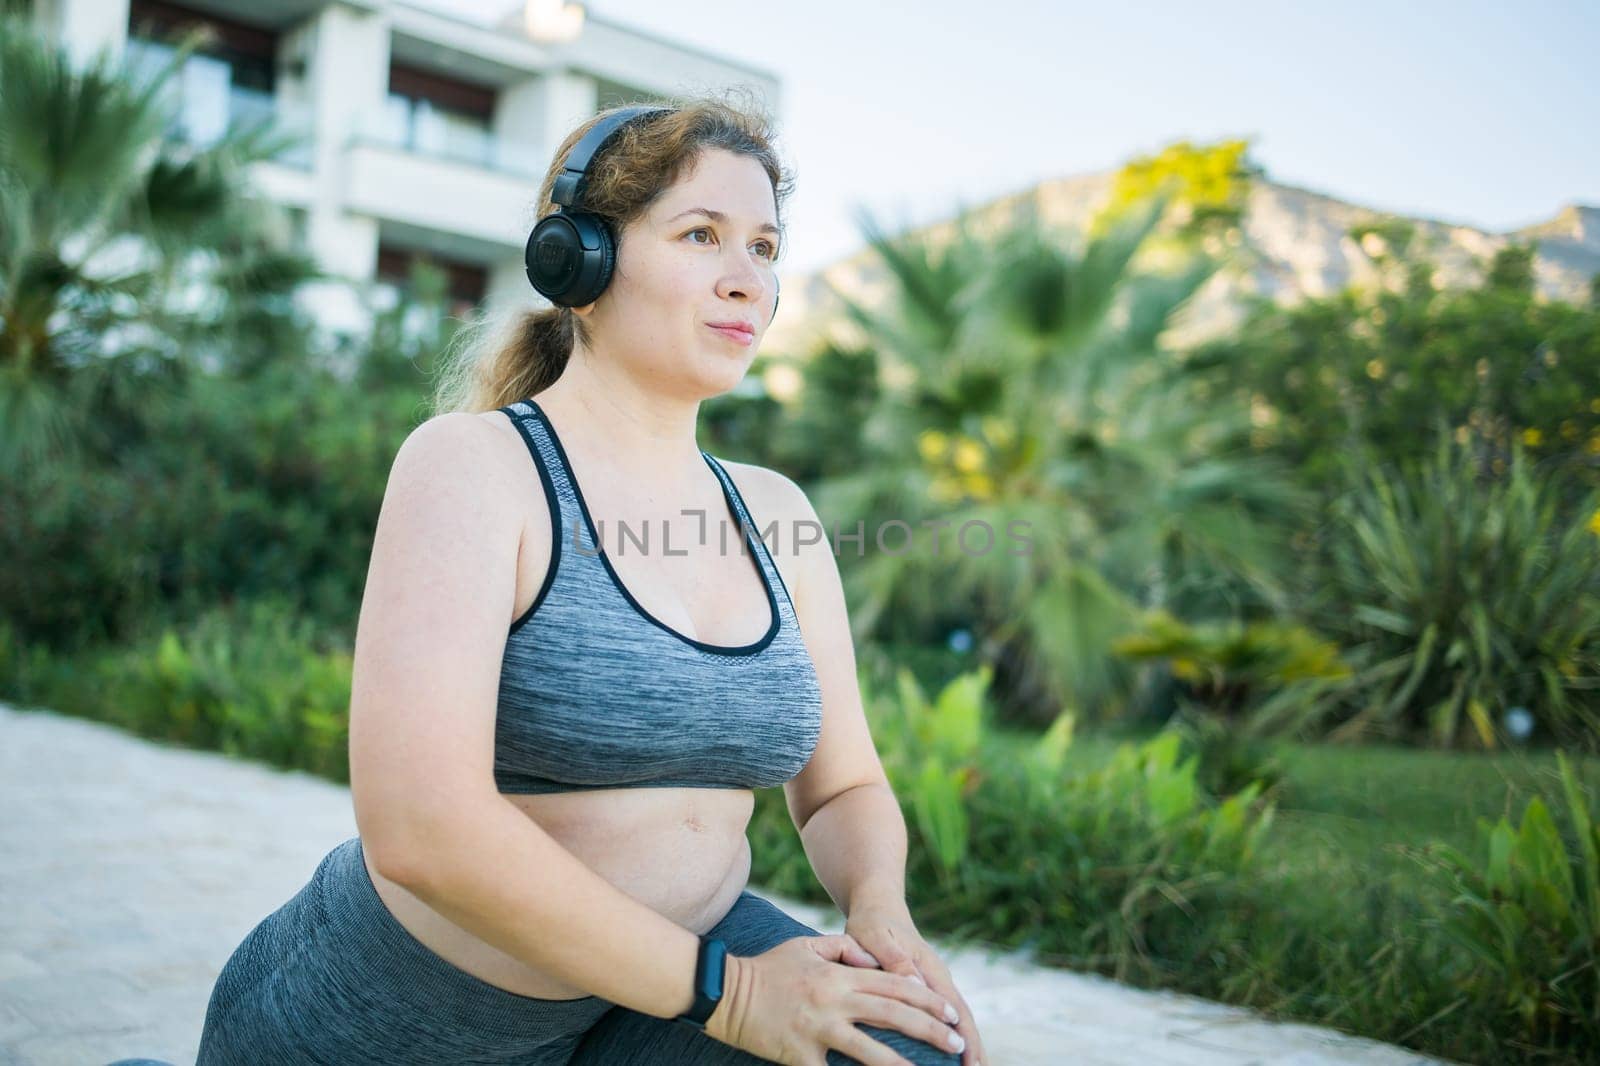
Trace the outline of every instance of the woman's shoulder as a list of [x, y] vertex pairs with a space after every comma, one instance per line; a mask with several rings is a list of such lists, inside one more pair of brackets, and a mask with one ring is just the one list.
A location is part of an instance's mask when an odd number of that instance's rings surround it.
[[435, 414], [412, 428], [398, 448], [389, 477], [392, 485], [399, 477], [412, 484], [466, 492], [496, 494], [511, 488], [521, 479], [515, 462], [520, 458], [527, 462], [526, 448], [520, 444], [517, 430], [502, 413], [457, 411]]
[[755, 528], [777, 563], [791, 592], [798, 602], [803, 596], [815, 567], [809, 564], [818, 553], [831, 551], [827, 528], [822, 523], [805, 491], [791, 478], [782, 472], [756, 464], [719, 459], [734, 482], [746, 505]]
[[796, 482], [781, 472], [765, 466], [715, 457], [734, 481], [754, 520], [761, 526], [775, 520], [782, 521], [786, 526], [791, 522], [815, 517], [815, 513], [805, 492]]

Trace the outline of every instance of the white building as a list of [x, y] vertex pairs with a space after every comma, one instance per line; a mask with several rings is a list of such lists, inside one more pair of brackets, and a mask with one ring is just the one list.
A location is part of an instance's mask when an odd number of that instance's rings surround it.
[[[539, 184], [561, 140], [575, 125], [602, 108], [742, 85], [752, 88], [775, 115], [781, 86], [772, 73], [595, 17], [570, 4], [545, 21], [565, 24], [569, 40], [540, 23], [537, 12], [561, 6], [532, 0], [490, 28], [396, 0], [33, 0], [34, 18], [79, 60], [105, 48], [136, 62], [160, 61], [173, 31], [200, 22], [214, 29], [218, 41], [185, 65], [180, 89], [185, 135], [202, 142], [236, 120], [271, 115], [280, 129], [302, 135], [298, 146], [257, 167], [253, 177], [264, 194], [286, 207], [297, 237], [327, 271], [356, 282], [403, 283], [413, 255], [446, 269], [458, 309], [485, 301], [490, 312], [544, 303], [523, 274], [522, 249], [534, 219]], [[333, 332], [364, 331], [367, 315], [351, 286], [330, 286], [306, 295], [321, 325]]]

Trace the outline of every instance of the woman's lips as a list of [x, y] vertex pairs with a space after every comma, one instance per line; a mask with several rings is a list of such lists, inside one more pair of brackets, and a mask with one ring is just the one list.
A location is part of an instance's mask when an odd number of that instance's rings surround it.
[[748, 345], [753, 342], [753, 332], [748, 332], [739, 329], [716, 326], [707, 326], [715, 332], [742, 345]]

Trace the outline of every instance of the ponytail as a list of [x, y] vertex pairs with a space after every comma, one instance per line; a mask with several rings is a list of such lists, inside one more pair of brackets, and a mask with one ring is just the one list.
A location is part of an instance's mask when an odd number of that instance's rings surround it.
[[552, 307], [523, 313], [508, 347], [513, 350], [507, 361], [507, 368], [516, 367], [526, 382], [518, 382], [519, 399], [542, 392], [560, 377], [574, 349], [574, 313], [567, 307]]
[[583, 325], [568, 307], [548, 306], [536, 309], [518, 310], [505, 317], [497, 317], [498, 335], [486, 338], [493, 328], [488, 317], [482, 317], [458, 333], [451, 346], [455, 351], [440, 361], [433, 399], [433, 415], [457, 411], [486, 412], [540, 393], [556, 381], [565, 370]]

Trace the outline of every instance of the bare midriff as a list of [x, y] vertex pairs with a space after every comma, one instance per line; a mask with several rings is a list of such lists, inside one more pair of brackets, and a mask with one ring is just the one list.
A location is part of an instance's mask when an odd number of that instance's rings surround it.
[[[677, 788], [620, 788], [549, 794], [504, 794], [510, 801], [597, 874], [646, 906], [697, 935], [711, 929], [729, 910], [748, 883], [751, 857], [746, 831], [755, 801], [749, 789]], [[576, 999], [589, 993], [509, 955], [445, 918], [401, 885], [377, 873], [368, 860], [367, 871], [386, 908], [419, 942], [459, 969], [512, 993], [544, 999]]]

